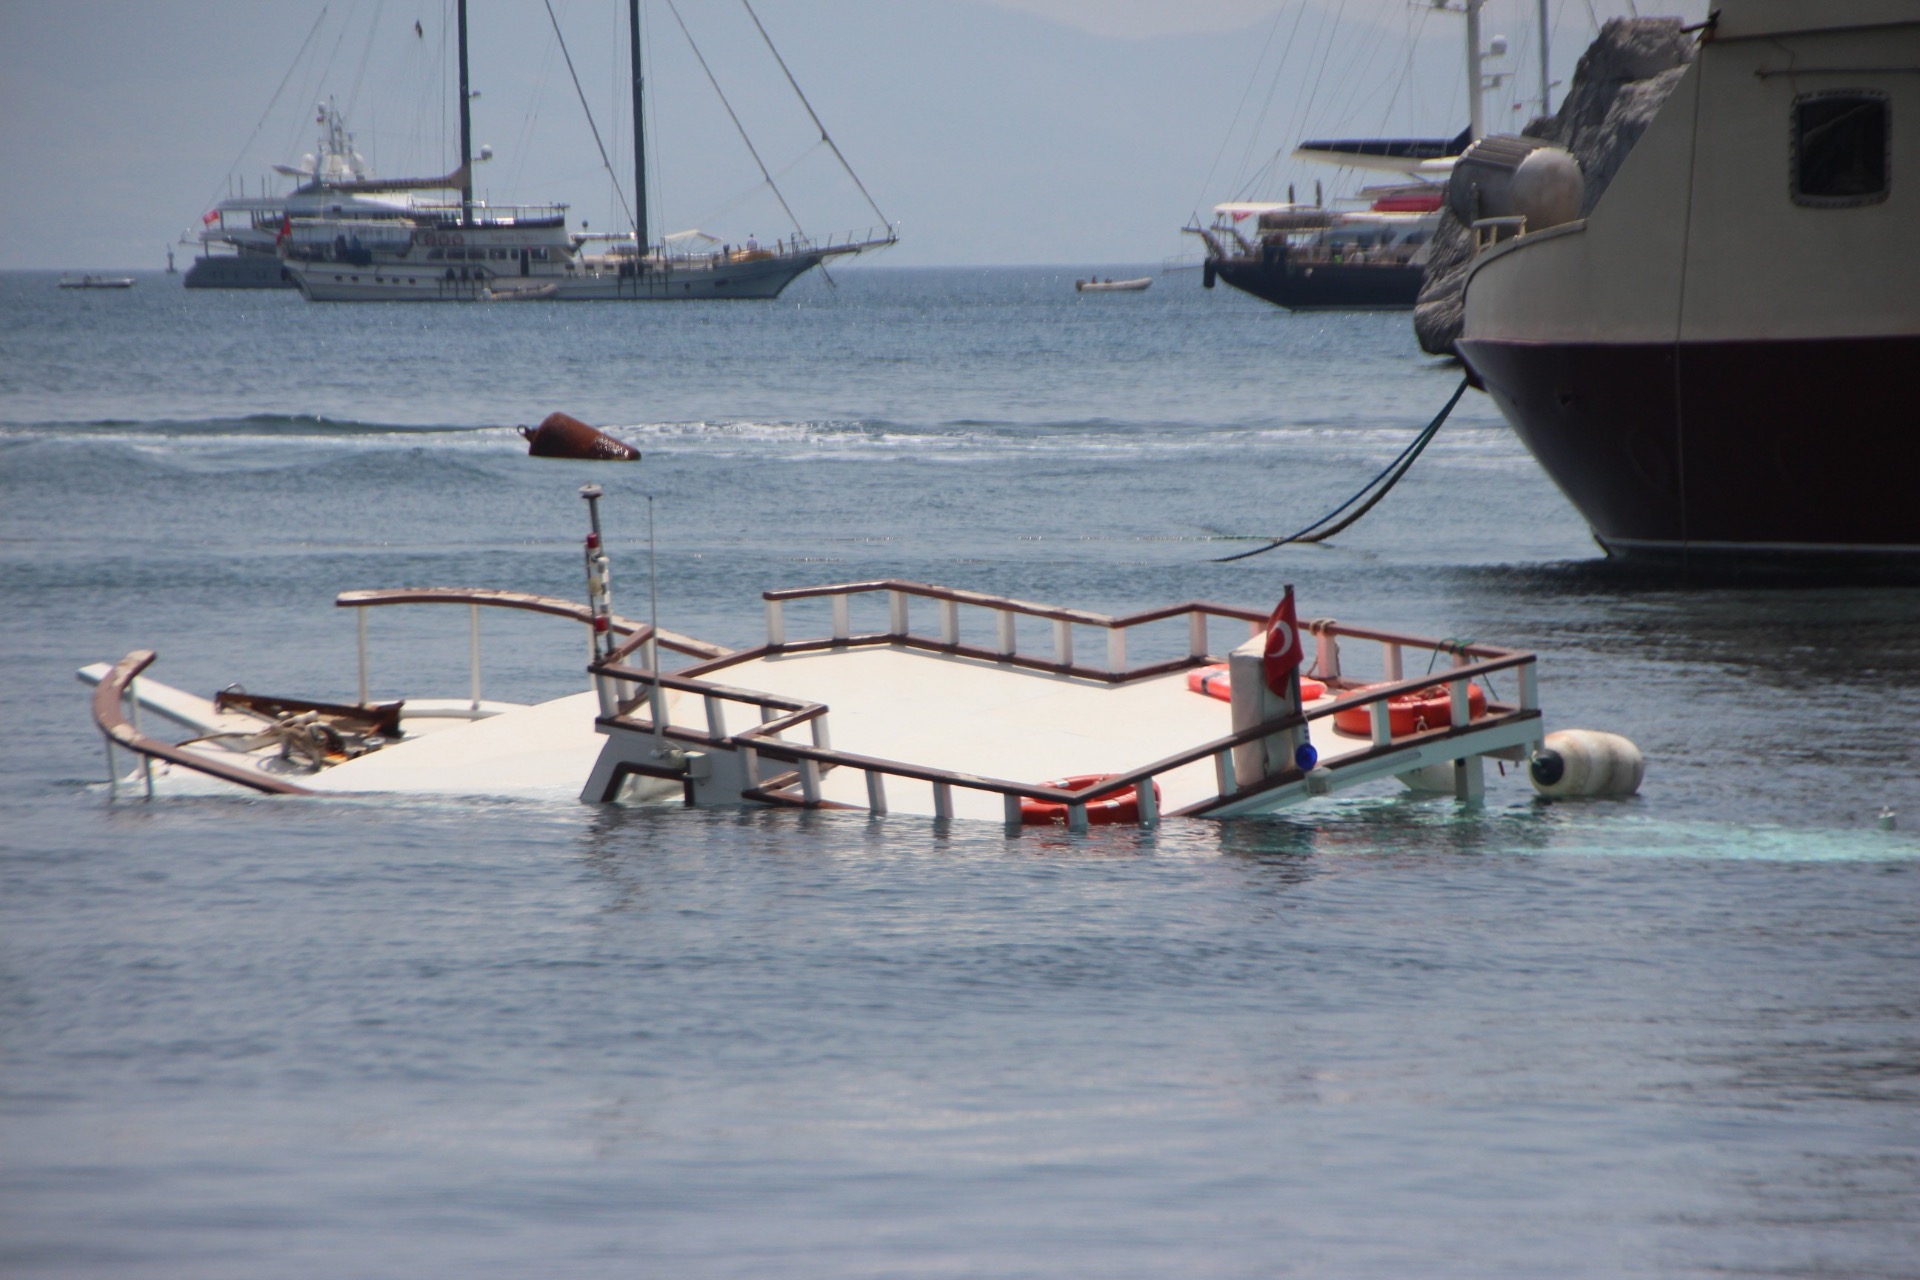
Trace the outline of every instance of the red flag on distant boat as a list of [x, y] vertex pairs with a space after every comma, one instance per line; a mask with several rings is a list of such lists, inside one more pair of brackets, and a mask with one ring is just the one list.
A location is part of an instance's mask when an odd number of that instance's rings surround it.
[[218, 210], [211, 210], [203, 215], [203, 225], [211, 225], [219, 220], [220, 216]]
[[290, 237], [291, 228], [290, 219], [290, 215], [283, 214], [283, 220], [276, 236], [276, 243], [283, 241]]
[[1305, 656], [1298, 628], [1293, 588], [1290, 583], [1285, 588], [1283, 598], [1267, 622], [1263, 667], [1263, 675], [1269, 690], [1277, 696], [1285, 696], [1291, 687], [1294, 674]]

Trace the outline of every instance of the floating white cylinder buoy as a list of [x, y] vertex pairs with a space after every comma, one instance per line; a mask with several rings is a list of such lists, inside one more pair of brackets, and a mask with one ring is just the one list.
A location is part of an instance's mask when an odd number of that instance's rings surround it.
[[1624, 736], [1593, 730], [1563, 730], [1548, 734], [1541, 749], [1533, 753], [1529, 761], [1529, 775], [1538, 793], [1550, 797], [1625, 796], [1635, 794], [1645, 775], [1645, 760], [1639, 748]]

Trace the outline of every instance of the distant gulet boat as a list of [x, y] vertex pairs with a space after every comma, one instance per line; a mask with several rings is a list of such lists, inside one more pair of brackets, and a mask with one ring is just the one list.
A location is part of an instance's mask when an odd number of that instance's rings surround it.
[[690, 300], [775, 298], [798, 276], [830, 259], [887, 247], [898, 239], [890, 225], [819, 242], [797, 232], [764, 245], [751, 237], [738, 246], [698, 231], [679, 232], [652, 243], [648, 219], [639, 0], [628, 0], [635, 178], [634, 234], [601, 239], [567, 232], [564, 204], [518, 207], [485, 205], [473, 197], [465, 0], [458, 4], [461, 166], [445, 178], [421, 185], [460, 191], [459, 205], [419, 206], [401, 218], [372, 220], [328, 216], [288, 219], [282, 249], [287, 272], [309, 301]]

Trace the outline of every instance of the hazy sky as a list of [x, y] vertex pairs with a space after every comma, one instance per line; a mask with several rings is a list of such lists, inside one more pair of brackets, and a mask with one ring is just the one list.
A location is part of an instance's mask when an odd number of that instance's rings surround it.
[[[1407, 0], [755, 0], [756, 9], [831, 133], [903, 241], [879, 261], [897, 264], [1152, 263], [1194, 247], [1177, 228], [1218, 199], [1279, 194], [1288, 181], [1350, 191], [1356, 178], [1284, 157], [1306, 135], [1453, 134], [1466, 123], [1462, 19]], [[0, 0], [1, 268], [151, 268], [221, 195], [273, 181], [270, 167], [315, 149], [314, 103], [331, 97], [378, 174], [446, 173], [456, 162], [449, 0]], [[475, 142], [494, 149], [477, 182], [495, 203], [568, 203], [573, 219], [610, 231], [625, 221], [541, 0], [469, 0]], [[646, 0], [654, 233], [698, 226], [730, 239], [772, 238], [790, 229], [663, 0]], [[677, 0], [680, 15], [808, 233], [864, 228], [876, 218], [813, 131], [736, 0]], [[630, 122], [621, 92], [626, 42], [620, 0], [551, 0], [580, 82], [623, 187], [631, 181]], [[1514, 80], [1492, 95], [1491, 120], [1517, 129], [1535, 93], [1534, 0], [1488, 0], [1487, 33], [1507, 35]], [[1549, 0], [1555, 79], [1566, 78], [1599, 19], [1622, 14], [1633, 0]], [[1660, 8], [1698, 20], [1707, 0], [1677, 0]]]

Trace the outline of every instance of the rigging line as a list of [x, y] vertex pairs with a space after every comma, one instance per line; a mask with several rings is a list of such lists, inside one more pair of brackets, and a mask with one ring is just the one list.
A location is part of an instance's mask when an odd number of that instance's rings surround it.
[[[1351, 58], [1336, 88], [1336, 94], [1344, 88], [1345, 98], [1328, 108], [1336, 118], [1327, 131], [1337, 133], [1346, 132], [1370, 100], [1378, 99], [1376, 82], [1368, 78], [1373, 74], [1383, 48], [1382, 42], [1368, 40]], [[1386, 75], [1392, 75], [1390, 67]]]
[[[1237, 172], [1246, 175], [1256, 148], [1260, 140], [1260, 125], [1271, 117], [1272, 104], [1287, 65], [1295, 48], [1301, 23], [1309, 6], [1302, 4], [1295, 9], [1295, 21], [1292, 25], [1255, 123], [1250, 126], [1249, 134]], [[1243, 199], [1259, 178], [1276, 161], [1270, 160], [1262, 165], [1261, 170], [1246, 178], [1234, 195], [1235, 200]]]
[[1319, 61], [1319, 67], [1309, 94], [1306, 106], [1301, 113], [1302, 124], [1317, 132], [1318, 128], [1312, 117], [1314, 104], [1318, 98], [1322, 82], [1332, 57], [1334, 44], [1332, 35], [1338, 32], [1346, 4], [1346, 0], [1341, 0], [1341, 4], [1335, 13], [1332, 21], [1333, 31], [1329, 33], [1328, 51]]
[[[601, 157], [604, 168], [609, 175], [613, 175], [613, 169], [580, 83], [550, 0], [543, 0], [553, 26], [554, 32], [584, 113], [587, 119]], [[619, 192], [621, 207], [637, 237], [637, 222], [625, 198], [624, 192]]]
[[1420, 38], [1431, 10], [1417, 10], [1417, 17], [1407, 25], [1406, 56], [1400, 75], [1382, 115], [1379, 130], [1382, 136], [1386, 135], [1389, 122], [1399, 97], [1411, 78]]
[[772, 190], [795, 230], [804, 236], [804, 230], [773, 179], [759, 153], [694, 40], [673, 0], [667, 0], [668, 6], [694, 53], [696, 58], [761, 172], [768, 187]]
[[749, 0], [742, 0], [743, 5], [787, 79], [790, 85], [820, 132], [821, 140], [831, 149], [845, 171], [883, 224], [891, 225], [832, 139], [765, 29]]
[[[245, 157], [273, 111], [287, 84], [292, 78], [329, 11], [328, 7], [323, 7], [302, 43], [276, 91], [240, 152], [230, 166], [223, 180], [223, 185], [230, 185], [233, 173]], [[221, 197], [217, 192], [208, 202], [209, 207], [217, 203]]]
[[375, 6], [373, 17], [370, 23], [366, 40], [348, 99], [348, 112], [350, 116], [356, 112], [358, 95], [361, 88], [376, 36], [379, 31], [385, 0], [378, 0]]
[[1249, 77], [1241, 98], [1228, 129], [1224, 134], [1199, 195], [1195, 203], [1196, 213], [1206, 198], [1225, 152], [1237, 131], [1240, 122], [1278, 30], [1285, 9], [1277, 9], [1252, 73]]
[[[1290, 536], [1271, 540], [1264, 546], [1214, 559], [1213, 563], [1224, 563], [1252, 557], [1289, 544], [1321, 542], [1340, 533], [1363, 517], [1397, 485], [1433, 438], [1470, 385], [1470, 380], [1463, 378], [1439, 413], [1402, 453], [1381, 472], [1339, 506]], [[1330, 527], [1323, 528], [1376, 486], [1380, 486], [1358, 509]]]

